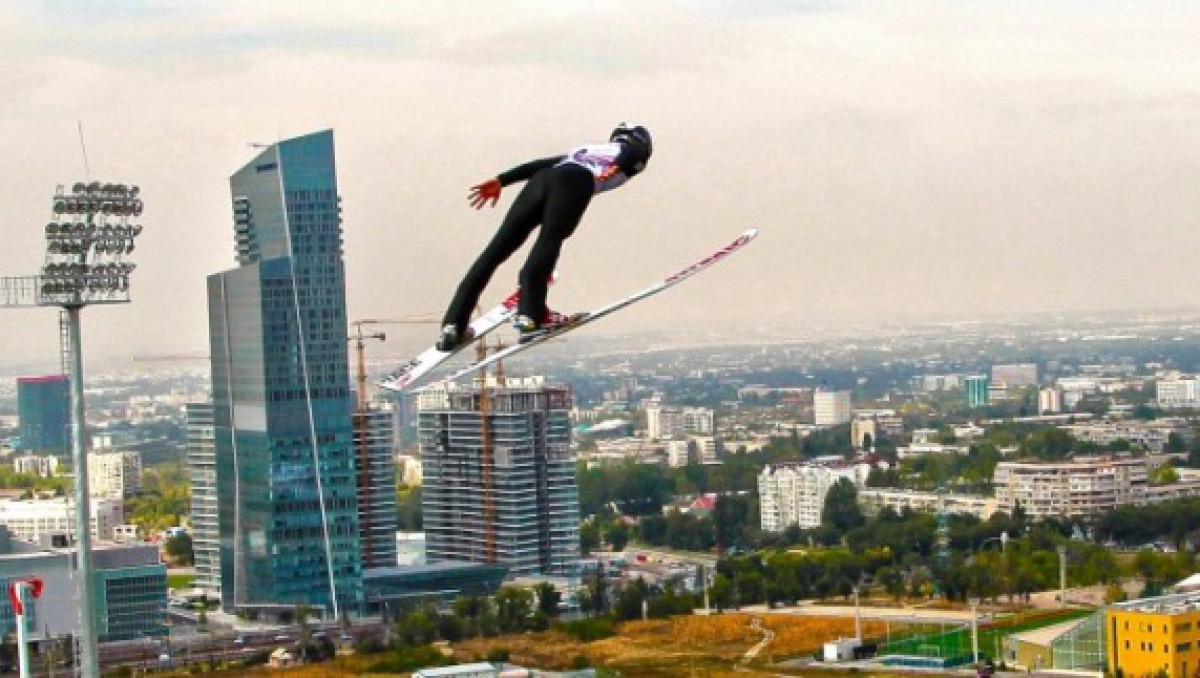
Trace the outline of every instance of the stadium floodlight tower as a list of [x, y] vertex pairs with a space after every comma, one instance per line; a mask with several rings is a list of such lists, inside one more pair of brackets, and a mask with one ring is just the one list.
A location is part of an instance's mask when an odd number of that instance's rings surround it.
[[82, 674], [88, 678], [100, 675], [93, 589], [88, 478], [86, 453], [80, 316], [82, 307], [92, 304], [128, 303], [130, 276], [136, 266], [128, 260], [143, 226], [132, 223], [144, 210], [137, 186], [90, 182], [74, 184], [70, 193], [59, 185], [52, 199], [52, 218], [45, 228], [46, 256], [36, 287], [36, 305], [57, 306], [65, 310], [68, 319], [72, 448], [75, 495], [75, 524], [80, 612], [80, 655]]

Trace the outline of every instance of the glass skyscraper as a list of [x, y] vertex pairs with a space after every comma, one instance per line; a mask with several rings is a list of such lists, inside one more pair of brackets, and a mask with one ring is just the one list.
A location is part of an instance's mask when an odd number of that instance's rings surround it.
[[69, 377], [65, 375], [34, 376], [17, 378], [18, 411], [20, 444], [20, 450], [65, 454], [70, 451], [70, 394]]
[[221, 598], [223, 609], [280, 613], [302, 604], [327, 613], [347, 610], [361, 607], [362, 589], [350, 388], [348, 375], [346, 306], [339, 203], [331, 130], [274, 143], [231, 177], [237, 267], [208, 277], [209, 318], [213, 389], [213, 421], [219, 513]]

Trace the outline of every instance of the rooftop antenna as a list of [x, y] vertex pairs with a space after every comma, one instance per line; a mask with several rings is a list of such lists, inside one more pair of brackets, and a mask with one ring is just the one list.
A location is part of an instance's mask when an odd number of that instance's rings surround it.
[[90, 183], [91, 179], [90, 172], [90, 168], [89, 164], [81, 121], [77, 121], [78, 132], [79, 136], [86, 179]]

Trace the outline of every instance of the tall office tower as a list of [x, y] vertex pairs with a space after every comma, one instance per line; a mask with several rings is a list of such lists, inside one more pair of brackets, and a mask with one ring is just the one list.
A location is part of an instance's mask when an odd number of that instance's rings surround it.
[[280, 614], [301, 603], [326, 614], [358, 608], [363, 598], [348, 368], [345, 287], [332, 131], [325, 131], [272, 144], [231, 177], [237, 267], [208, 277], [208, 288], [216, 475], [219, 510], [222, 609], [255, 611]]
[[967, 401], [969, 407], [974, 408], [986, 406], [989, 402], [989, 388], [990, 386], [989, 377], [982, 375], [966, 377], [963, 382]]
[[424, 475], [422, 502], [428, 561], [456, 560], [507, 565], [513, 575], [576, 575], [580, 554], [578, 489], [570, 444], [572, 393], [567, 387], [545, 386], [540, 379], [494, 379], [468, 387], [454, 386], [422, 393], [419, 420], [419, 435]]
[[398, 411], [387, 409], [369, 409], [355, 414], [355, 448], [358, 453], [358, 467], [357, 486], [359, 530], [363, 568], [395, 567], [397, 563], [397, 548], [396, 539], [397, 523], [396, 470], [395, 447]]
[[850, 422], [852, 416], [850, 395], [850, 391], [833, 391], [818, 389], [814, 395], [814, 423], [819, 426], [829, 426], [838, 425]]
[[65, 454], [70, 451], [70, 402], [69, 379], [68, 375], [50, 375], [34, 377], [18, 377], [17, 386], [20, 450]]
[[187, 403], [185, 407], [186, 429], [186, 455], [190, 485], [190, 514], [196, 578], [193, 585], [217, 597], [220, 592], [220, 551], [219, 506], [216, 481], [216, 452], [214, 440], [213, 408], [211, 403]]

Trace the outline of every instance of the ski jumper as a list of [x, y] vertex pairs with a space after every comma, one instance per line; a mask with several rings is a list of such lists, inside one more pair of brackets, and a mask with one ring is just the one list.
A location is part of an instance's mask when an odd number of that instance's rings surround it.
[[492, 240], [476, 260], [462, 280], [444, 317], [444, 324], [454, 324], [460, 333], [467, 327], [472, 312], [495, 270], [522, 246], [539, 224], [540, 232], [519, 275], [521, 293], [517, 313], [532, 319], [539, 324], [545, 322], [549, 313], [546, 302], [548, 282], [560, 254], [562, 244], [576, 229], [593, 195], [619, 187], [644, 169], [648, 160], [648, 153], [641, 146], [616, 142], [580, 146], [567, 154], [535, 160], [510, 169], [497, 177], [501, 186], [526, 181]]

